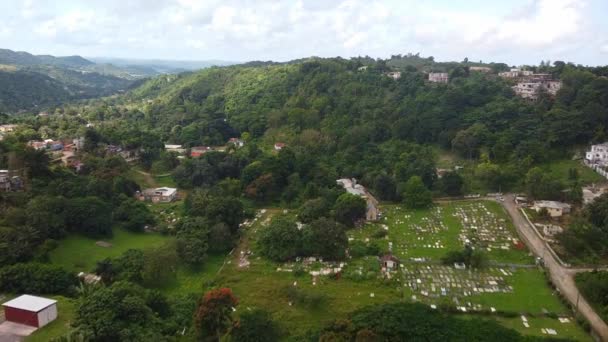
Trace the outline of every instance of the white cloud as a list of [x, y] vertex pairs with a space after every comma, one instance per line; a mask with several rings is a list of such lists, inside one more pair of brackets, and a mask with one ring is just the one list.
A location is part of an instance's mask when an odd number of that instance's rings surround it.
[[52, 6], [28, 0], [5, 0], [0, 3], [1, 36], [7, 29], [20, 33], [18, 38], [2, 38], [5, 47], [52, 53], [195, 59], [220, 58], [235, 60], [270, 59], [283, 60], [313, 55], [336, 56], [370, 55], [376, 57], [386, 57], [396, 53], [420, 52], [424, 55], [433, 55], [438, 59], [458, 59], [475, 56], [486, 59], [538, 60], [544, 54], [553, 59], [553, 54], [567, 60], [569, 56], [597, 59], [606, 49], [606, 43], [597, 39], [608, 35], [608, 25], [602, 20], [592, 19], [594, 13], [607, 8], [602, 0], [519, 0], [507, 3], [470, 6], [445, 2], [405, 0], [205, 0], [89, 0], [85, 2], [73, 0], [55, 0]]

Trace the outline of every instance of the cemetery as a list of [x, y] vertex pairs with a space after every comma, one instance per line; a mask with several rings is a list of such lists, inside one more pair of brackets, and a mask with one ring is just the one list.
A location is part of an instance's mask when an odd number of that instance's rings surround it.
[[[499, 204], [491, 201], [461, 201], [437, 205], [427, 210], [410, 210], [398, 205], [383, 205], [383, 219], [348, 231], [349, 245], [356, 242], [379, 246], [379, 255], [349, 257], [340, 261], [329, 261], [316, 257], [298, 258], [282, 263], [275, 263], [259, 255], [256, 250], [256, 238], [275, 216], [280, 214], [295, 215], [295, 212], [281, 209], [259, 209], [254, 218], [244, 223], [245, 233], [240, 246], [219, 272], [215, 282], [230, 287], [240, 295], [241, 308], [263, 307], [273, 312], [281, 312], [280, 317], [285, 321], [296, 322], [292, 329], [302, 332], [366, 305], [398, 301], [421, 302], [435, 309], [448, 306], [463, 315], [481, 315], [492, 317], [503, 324], [528, 335], [546, 336], [551, 335], [562, 338], [586, 339], [586, 335], [574, 321], [571, 314], [548, 285], [544, 275], [534, 264], [534, 260], [520, 241], [510, 221]], [[461, 251], [466, 244], [485, 252], [488, 258], [488, 266], [480, 269], [472, 269], [463, 265], [442, 265], [441, 259], [448, 251]], [[304, 304], [293, 300], [293, 291], [316, 304]]]

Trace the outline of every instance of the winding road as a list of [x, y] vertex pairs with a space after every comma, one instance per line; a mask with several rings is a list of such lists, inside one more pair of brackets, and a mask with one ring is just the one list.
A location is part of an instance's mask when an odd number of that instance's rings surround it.
[[573, 275], [579, 272], [589, 271], [589, 269], [580, 269], [564, 267], [555, 257], [552, 252], [536, 231], [528, 222], [520, 211], [514, 200], [515, 196], [511, 194], [507, 194], [501, 203], [511, 217], [514, 224], [520, 236], [524, 241], [528, 247], [535, 255], [543, 258], [545, 265], [549, 272], [552, 282], [561, 293], [589, 322], [593, 330], [599, 337], [603, 341], [608, 341], [608, 326], [594, 310], [579, 292], [573, 279]]

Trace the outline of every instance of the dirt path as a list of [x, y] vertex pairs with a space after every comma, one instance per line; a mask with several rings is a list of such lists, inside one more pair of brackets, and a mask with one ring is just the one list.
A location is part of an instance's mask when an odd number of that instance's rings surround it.
[[581, 269], [567, 268], [561, 265], [553, 255], [543, 240], [539, 237], [534, 229], [527, 222], [514, 201], [514, 195], [508, 194], [502, 202], [503, 206], [509, 214], [520, 236], [529, 248], [535, 255], [543, 258], [545, 266], [549, 271], [552, 280], [555, 285], [568, 301], [588, 320], [593, 330], [598, 334], [602, 341], [608, 341], [608, 326], [593, 309], [577, 289], [573, 276], [578, 272], [585, 271], [588, 269]]
[[158, 187], [158, 183], [157, 183], [155, 178], [151, 174], [140, 170], [136, 170], [136, 172], [137, 172], [144, 176], [144, 178], [148, 186], [152, 188], [156, 188]]

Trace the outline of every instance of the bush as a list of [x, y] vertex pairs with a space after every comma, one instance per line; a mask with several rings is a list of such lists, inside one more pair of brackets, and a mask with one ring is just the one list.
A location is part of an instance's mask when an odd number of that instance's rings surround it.
[[50, 294], [58, 294], [71, 295], [78, 284], [78, 279], [75, 274], [67, 271], [60, 267], [35, 263], [28, 263], [24, 264], [17, 264], [5, 267], [0, 270], [0, 291], [4, 292], [19, 293]]
[[301, 305], [309, 309], [317, 309], [327, 301], [327, 296], [323, 294], [319, 293], [315, 293], [310, 291], [301, 289], [297, 287], [290, 285], [286, 287], [286, 293], [289, 300], [297, 305]]
[[388, 235], [388, 231], [387, 231], [384, 229], [379, 229], [373, 233], [372, 236], [374, 238], [383, 238]]

